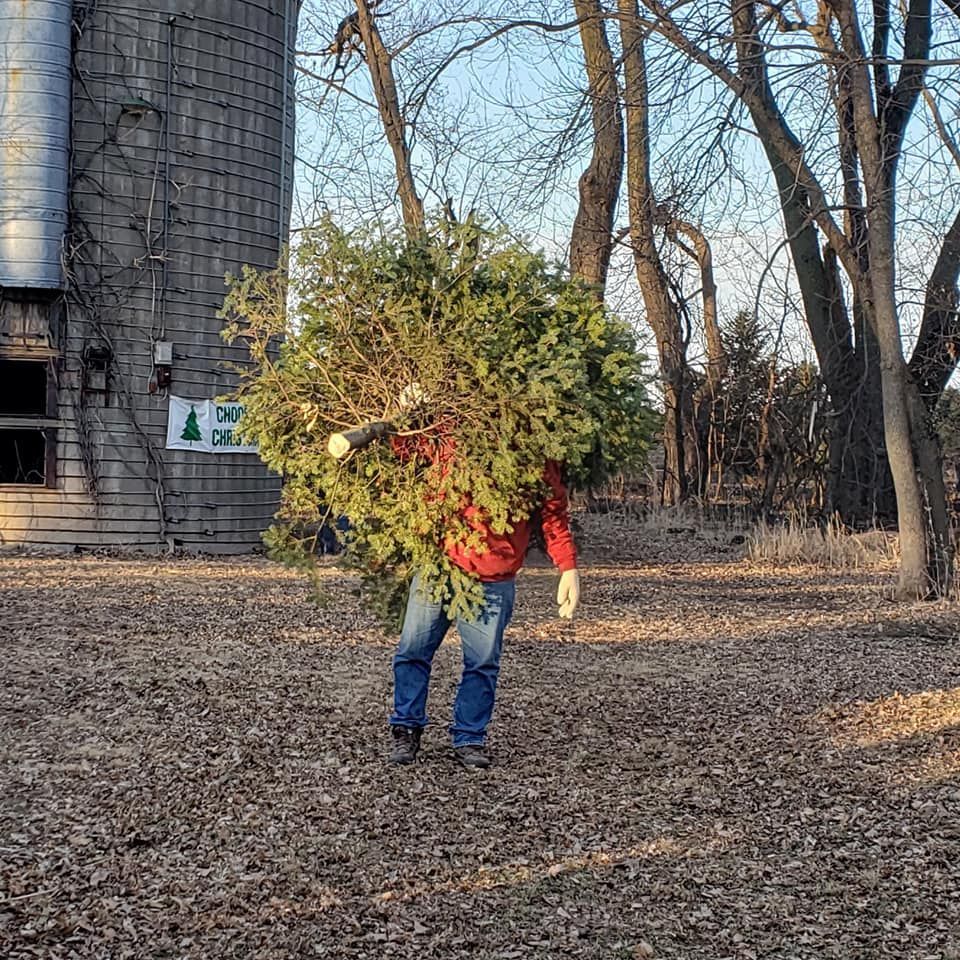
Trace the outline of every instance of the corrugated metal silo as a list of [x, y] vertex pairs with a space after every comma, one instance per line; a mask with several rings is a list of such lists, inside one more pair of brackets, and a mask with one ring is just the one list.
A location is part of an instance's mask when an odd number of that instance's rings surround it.
[[[66, 284], [61, 303], [4, 280], [0, 325], [0, 419], [0, 534], [5, 544], [173, 546], [214, 551], [244, 550], [256, 545], [277, 504], [280, 481], [265, 470], [256, 455], [167, 448], [169, 396], [200, 405], [231, 390], [243, 350], [223, 344], [216, 315], [225, 295], [224, 276], [246, 265], [273, 267], [289, 225], [293, 148], [293, 54], [299, 3], [294, 0], [98, 0], [74, 4], [70, 219], [64, 251]], [[0, 0], [0, 25], [13, 8], [64, 7], [52, 0]], [[3, 388], [4, 371], [15, 378], [19, 397], [31, 397], [28, 409]]]
[[0, 287], [54, 289], [62, 287], [61, 246], [67, 223], [67, 199], [71, 74], [71, 0], [32, 0], [28, 3], [4, 1], [0, 6]]

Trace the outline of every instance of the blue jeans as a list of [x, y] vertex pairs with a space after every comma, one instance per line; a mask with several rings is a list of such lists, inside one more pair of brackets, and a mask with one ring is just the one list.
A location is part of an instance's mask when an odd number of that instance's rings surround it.
[[[515, 581], [483, 583], [485, 600], [477, 618], [471, 621], [458, 618], [457, 623], [463, 654], [463, 670], [454, 706], [454, 718], [450, 730], [454, 747], [484, 743], [486, 730], [492, 716], [504, 633], [512, 615], [515, 595]], [[432, 661], [452, 622], [440, 604], [431, 603], [424, 593], [419, 574], [412, 583], [399, 645], [393, 660], [394, 680], [394, 711], [390, 718], [391, 724], [420, 729], [428, 724], [426, 706]]]

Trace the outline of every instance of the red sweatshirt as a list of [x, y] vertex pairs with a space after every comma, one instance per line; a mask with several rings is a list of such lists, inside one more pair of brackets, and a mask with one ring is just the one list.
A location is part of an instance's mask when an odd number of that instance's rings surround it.
[[[480, 533], [487, 549], [481, 553], [467, 549], [463, 545], [448, 539], [445, 545], [447, 556], [459, 567], [484, 582], [504, 581], [513, 578], [522, 566], [531, 536], [531, 523], [530, 519], [512, 522], [513, 531], [499, 534], [491, 530], [480, 509], [468, 503], [459, 513], [472, 529]], [[555, 461], [547, 461], [544, 471], [544, 479], [550, 491], [540, 510], [541, 523], [547, 552], [555, 565], [562, 572], [577, 568], [577, 555], [569, 524], [568, 495], [561, 478], [560, 465]], [[402, 439], [392, 438], [390, 443], [401, 458], [406, 458], [414, 452], [412, 446], [420, 453], [427, 453], [425, 445], [410, 444]]]

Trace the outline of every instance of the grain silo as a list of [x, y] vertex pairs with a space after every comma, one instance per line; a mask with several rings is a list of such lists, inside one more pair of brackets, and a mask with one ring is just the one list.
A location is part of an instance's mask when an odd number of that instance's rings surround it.
[[[253, 453], [239, 451], [228, 430], [236, 412], [210, 403], [234, 384], [231, 364], [243, 359], [241, 349], [222, 343], [217, 312], [224, 299], [224, 274], [275, 265], [288, 229], [291, 198], [294, 121], [293, 56], [299, 3], [287, 0], [0, 0], [0, 540], [4, 545], [131, 546], [238, 551], [254, 547], [276, 508], [280, 485]], [[224, 418], [223, 430], [197, 440], [206, 419]], [[180, 398], [185, 423], [171, 428], [173, 398]]]

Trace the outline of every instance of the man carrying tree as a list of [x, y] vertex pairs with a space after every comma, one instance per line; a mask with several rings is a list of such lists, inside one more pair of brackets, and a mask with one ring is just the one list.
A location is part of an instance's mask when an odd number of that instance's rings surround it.
[[[455, 566], [482, 584], [483, 601], [475, 615], [451, 617], [427, 579], [418, 572], [411, 583], [400, 640], [393, 661], [394, 683], [394, 711], [389, 720], [394, 744], [389, 762], [400, 765], [413, 763], [419, 751], [422, 731], [428, 722], [426, 709], [432, 660], [454, 620], [461, 640], [463, 664], [450, 730], [455, 758], [468, 769], [484, 769], [491, 763], [485, 747], [487, 729], [493, 714], [504, 634], [513, 613], [516, 575], [522, 566], [530, 542], [531, 518], [513, 519], [502, 533], [495, 530], [479, 508], [466, 501], [458, 513], [470, 535], [479, 538], [478, 548], [467, 547], [462, 539], [447, 532], [443, 537], [444, 552]], [[557, 595], [560, 618], [572, 618], [580, 600], [576, 549], [570, 529], [567, 492], [558, 462], [548, 460], [542, 477], [546, 493], [538, 512], [546, 550], [561, 575]], [[454, 455], [452, 442], [442, 436], [432, 440], [391, 437], [391, 447], [402, 461], [418, 456], [442, 468]], [[338, 458], [390, 430], [387, 424], [370, 424], [351, 432], [332, 435], [327, 449]], [[402, 393], [398, 411], [404, 414], [412, 405], [410, 397], [421, 393], [415, 384]]]
[[459, 628], [464, 663], [450, 729], [458, 760], [473, 770], [490, 764], [483, 747], [494, 706], [505, 629], [512, 614], [516, 574], [522, 565], [534, 515], [540, 514], [548, 552], [560, 571], [560, 616], [572, 617], [579, 597], [576, 553], [568, 522], [566, 485], [597, 489], [612, 475], [638, 470], [660, 421], [647, 396], [648, 376], [629, 324], [609, 312], [590, 287], [503, 234], [439, 218], [422, 230], [369, 228], [346, 232], [328, 220], [302, 238], [289, 270], [262, 275], [250, 270], [234, 286], [224, 309], [230, 337], [242, 336], [254, 363], [237, 396], [244, 404], [243, 433], [284, 480], [277, 522], [264, 536], [272, 555], [316, 571], [316, 531], [333, 517], [350, 517], [350, 528], [340, 534], [340, 564], [357, 577], [368, 608], [389, 630], [404, 625], [394, 660], [393, 763], [411, 763], [420, 747], [433, 656], [452, 624]]
[[[474, 619], [456, 618], [463, 652], [463, 670], [456, 697], [450, 732], [456, 759], [467, 768], [486, 768], [490, 762], [485, 749], [486, 732], [493, 713], [504, 633], [513, 612], [516, 574], [522, 564], [530, 535], [530, 520], [516, 521], [510, 534], [498, 535], [485, 526], [481, 517], [473, 517], [472, 525], [485, 541], [485, 551], [477, 552], [449, 543], [448, 555], [459, 567], [477, 576], [483, 586], [484, 600], [478, 615]], [[417, 575], [412, 584], [399, 645], [393, 661], [394, 681], [394, 711], [390, 719], [394, 744], [391, 763], [406, 764], [414, 762], [420, 745], [421, 731], [427, 725], [426, 705], [432, 660], [452, 622], [441, 603], [432, 601]], [[569, 528], [566, 491], [560, 479], [559, 468], [555, 463], [548, 465], [544, 478], [551, 487], [540, 514], [548, 553], [561, 573], [557, 597], [561, 617], [572, 618], [579, 601], [579, 578], [576, 566], [576, 552]]]
[[[530, 519], [515, 521], [509, 533], [497, 534], [468, 506], [463, 515], [485, 543], [482, 550], [475, 551], [448, 539], [445, 552], [457, 566], [481, 580], [484, 598], [479, 614], [474, 619], [456, 618], [463, 652], [463, 670], [454, 705], [453, 720], [450, 729], [455, 757], [467, 768], [486, 768], [490, 762], [485, 746], [487, 728], [493, 713], [504, 633], [512, 615], [515, 592], [515, 577], [522, 564], [530, 539]], [[399, 645], [393, 660], [394, 684], [394, 711], [390, 719], [394, 744], [390, 760], [397, 765], [414, 762], [420, 745], [421, 732], [427, 723], [426, 706], [432, 659], [452, 623], [441, 602], [433, 602], [417, 575], [412, 583]], [[547, 551], [561, 574], [557, 597], [561, 617], [572, 618], [580, 599], [576, 552], [569, 525], [566, 493], [557, 463], [549, 462], [543, 478], [550, 489], [539, 513]]]

